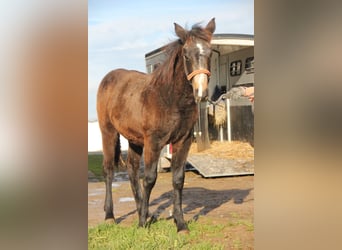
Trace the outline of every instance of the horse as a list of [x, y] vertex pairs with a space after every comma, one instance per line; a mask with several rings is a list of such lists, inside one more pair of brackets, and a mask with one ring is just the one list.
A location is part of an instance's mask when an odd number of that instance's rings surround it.
[[[103, 152], [103, 173], [106, 190], [104, 209], [106, 222], [116, 223], [113, 211], [112, 189], [113, 169], [118, 165], [120, 157], [119, 135], [123, 135], [128, 140], [129, 145], [126, 165], [131, 187], [136, 204], [139, 220], [139, 227], [146, 227], [149, 214], [149, 201], [151, 192], [156, 182], [158, 161], [161, 151], [165, 145], [172, 144], [173, 149], [171, 163], [173, 190], [173, 216], [178, 232], [183, 231], [188, 232], [188, 227], [184, 220], [182, 208], [182, 192], [184, 184], [186, 159], [191, 145], [192, 137], [192, 130], [198, 117], [197, 103], [208, 97], [208, 86], [210, 74], [211, 40], [216, 27], [215, 18], [212, 18], [204, 28], [197, 24], [192, 26], [191, 30], [187, 30], [175, 22], [174, 27], [178, 39], [166, 46], [167, 59], [153, 72], [149, 74], [133, 70], [121, 69], [112, 70], [102, 80], [98, 88], [97, 97], [97, 115], [102, 136]], [[144, 175], [141, 188], [139, 178], [139, 162], [143, 154], [144, 160]]]

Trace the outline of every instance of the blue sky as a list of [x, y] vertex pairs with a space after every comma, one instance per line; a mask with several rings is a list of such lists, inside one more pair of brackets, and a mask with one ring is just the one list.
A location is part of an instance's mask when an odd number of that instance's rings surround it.
[[231, 33], [254, 34], [254, 2], [250, 0], [240, 1], [214, 0], [209, 1], [195, 0], [148, 1], [128, 0], [124, 1], [88, 0], [88, 119], [92, 120], [97, 118], [96, 113], [96, 94], [98, 86], [103, 77], [111, 70], [117, 68], [122, 68], [133, 69], [146, 72], [144, 58], [145, 54], [170, 42], [176, 39], [173, 22], [175, 22], [184, 27], [189, 28], [196, 23], [201, 23], [205, 26], [211, 18], [215, 17], [216, 21], [216, 29], [215, 33]]

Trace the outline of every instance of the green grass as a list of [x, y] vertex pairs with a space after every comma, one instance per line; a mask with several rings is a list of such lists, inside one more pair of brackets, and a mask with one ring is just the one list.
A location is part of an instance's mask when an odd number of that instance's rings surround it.
[[88, 170], [90, 170], [99, 180], [103, 180], [102, 164], [103, 156], [102, 154], [98, 154], [90, 155], [88, 153]]
[[234, 212], [230, 213], [232, 219], [228, 222], [228, 224], [230, 227], [241, 226], [245, 226], [243, 227], [247, 230], [245, 231], [254, 231], [254, 226], [253, 222], [250, 221], [245, 219], [240, 218], [240, 217], [241, 216]]
[[129, 226], [110, 224], [102, 224], [88, 229], [88, 249], [129, 249], [133, 250], [148, 249], [183, 249], [188, 250], [193, 249], [197, 250], [228, 249], [250, 249], [254, 242], [246, 242], [240, 238], [241, 234], [236, 234], [236, 230], [240, 229], [241, 233], [255, 230], [252, 222], [241, 218], [232, 219], [221, 224], [213, 223], [209, 217], [198, 222], [192, 221], [188, 224], [190, 232], [188, 235], [181, 234], [177, 234], [175, 225], [173, 220], [160, 219], [147, 228], [138, 228], [137, 222], [133, 223]]
[[[187, 235], [177, 234], [175, 225], [173, 220], [169, 220], [161, 219], [154, 223], [148, 228], [137, 228], [137, 222], [129, 226], [101, 224], [97, 226], [88, 229], [88, 249], [126, 249], [160, 249], [164, 250], [169, 249], [196, 249], [201, 250], [210, 249], [246, 249], [254, 243], [244, 241], [236, 233], [236, 229], [246, 233], [255, 231], [253, 221], [242, 217], [237, 213], [232, 212], [230, 220], [225, 220], [220, 223], [215, 223], [208, 217], [198, 222], [191, 221], [188, 225], [191, 232]], [[88, 155], [88, 170], [94, 173], [99, 180], [103, 180], [102, 171], [102, 155]]]
[[215, 242], [215, 241], [220, 235], [223, 225], [215, 225], [193, 222], [189, 223], [190, 234], [186, 235], [181, 234], [177, 234], [175, 225], [172, 220], [159, 220], [148, 228], [138, 228], [136, 222], [134, 225], [127, 227], [119, 225], [115, 225], [101, 224], [88, 230], [88, 249], [164, 249], [196, 249], [201, 250], [208, 249], [224, 249], [224, 246]]

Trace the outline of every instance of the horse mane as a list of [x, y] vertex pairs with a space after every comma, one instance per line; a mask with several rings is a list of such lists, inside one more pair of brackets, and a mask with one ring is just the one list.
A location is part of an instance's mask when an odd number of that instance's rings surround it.
[[[168, 44], [170, 45], [165, 46], [163, 50], [166, 52], [167, 56], [166, 60], [159, 66], [154, 70], [153, 75], [151, 82], [152, 85], [166, 84], [170, 84], [176, 81], [186, 81], [186, 76], [184, 72], [184, 64], [182, 56], [182, 52], [183, 42], [179, 39]], [[210, 42], [212, 34], [207, 30], [202, 28], [199, 24], [195, 24], [190, 31], [187, 31], [186, 36], [186, 40], [190, 39], [192, 40], [196, 38], [204, 40]]]
[[[182, 45], [180, 40], [176, 40], [165, 47], [163, 50], [166, 54], [166, 59], [161, 65], [157, 67], [153, 73], [152, 72], [153, 76], [151, 82], [152, 85], [169, 84], [176, 80], [183, 80], [183, 79], [176, 79], [180, 76], [176, 74], [179, 72], [183, 72], [180, 70], [182, 70], [184, 63], [182, 59], [182, 50], [181, 52]], [[184, 80], [185, 78], [186, 80], [185, 74], [184, 75]]]

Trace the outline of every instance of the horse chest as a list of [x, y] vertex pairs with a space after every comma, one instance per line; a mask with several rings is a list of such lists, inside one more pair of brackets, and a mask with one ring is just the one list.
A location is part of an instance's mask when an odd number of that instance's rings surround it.
[[174, 115], [170, 117], [170, 122], [171, 120], [173, 125], [172, 128], [173, 130], [177, 132], [181, 132], [182, 131], [187, 132], [192, 129], [197, 118], [197, 110], [195, 106], [188, 106], [190, 107], [179, 109], [173, 112]]

